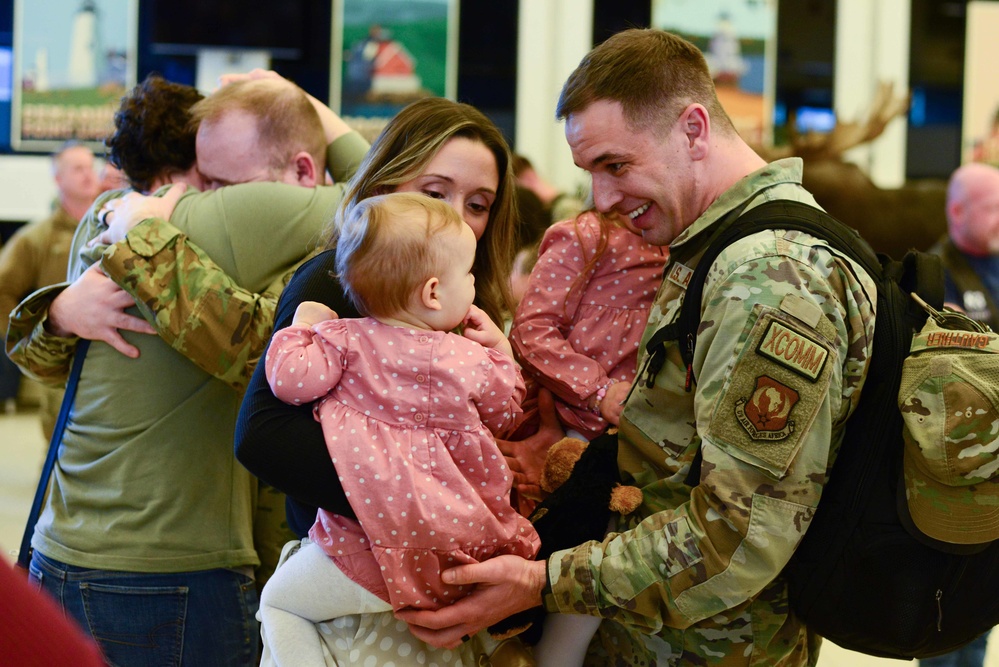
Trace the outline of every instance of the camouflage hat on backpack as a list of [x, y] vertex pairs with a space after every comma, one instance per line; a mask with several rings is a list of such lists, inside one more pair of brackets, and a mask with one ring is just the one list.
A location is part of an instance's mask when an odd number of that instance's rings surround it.
[[999, 538], [999, 398], [999, 337], [989, 329], [960, 314], [944, 310], [943, 314], [933, 311], [925, 326], [913, 339], [909, 355], [904, 362], [898, 403], [904, 420], [905, 448], [903, 462], [905, 499], [912, 522], [922, 533], [936, 541], [958, 545], [983, 544]]

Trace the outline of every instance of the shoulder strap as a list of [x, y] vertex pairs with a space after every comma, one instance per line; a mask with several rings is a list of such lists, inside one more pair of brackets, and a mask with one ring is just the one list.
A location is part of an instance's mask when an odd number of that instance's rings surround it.
[[[744, 213], [737, 210], [719, 222], [707, 241], [707, 245], [690, 278], [678, 319], [656, 331], [647, 344], [648, 361], [639, 376], [651, 387], [665, 360], [664, 341], [676, 340], [688, 371], [687, 390], [697, 381], [693, 376], [692, 365], [700, 316], [704, 281], [708, 271], [722, 250], [742, 238], [764, 230], [797, 230], [824, 240], [833, 248], [845, 254], [863, 268], [878, 285], [887, 277], [898, 281], [905, 292], [917, 292], [928, 303], [938, 309], [942, 307], [944, 296], [942, 265], [938, 257], [920, 252], [909, 252], [900, 263], [876, 253], [857, 231], [845, 225], [826, 212], [804, 203], [788, 200], [776, 200], [763, 203]], [[917, 330], [925, 319], [925, 312], [910, 299], [905, 306], [910, 324]]]
[[47, 454], [27, 521], [18, 556], [17, 565], [27, 570], [31, 555], [30, 543], [43, 504], [65, 430], [66, 424], [74, 402], [76, 390], [89, 344], [88, 340], [82, 339], [78, 342], [60, 410], [49, 445]]
[[744, 213], [739, 209], [722, 219], [706, 242], [707, 246], [699, 260], [689, 281], [678, 319], [655, 332], [646, 347], [649, 357], [644, 370], [646, 385], [651, 387], [665, 360], [663, 342], [671, 340], [678, 340], [681, 354], [688, 370], [687, 391], [691, 389], [694, 382], [692, 367], [697, 330], [700, 320], [704, 281], [711, 266], [724, 249], [740, 239], [758, 232], [770, 229], [798, 230], [825, 240], [833, 247], [844, 252], [858, 263], [877, 281], [882, 273], [881, 263], [875, 253], [856, 231], [844, 225], [823, 211], [803, 203], [789, 200], [776, 200], [762, 203]]

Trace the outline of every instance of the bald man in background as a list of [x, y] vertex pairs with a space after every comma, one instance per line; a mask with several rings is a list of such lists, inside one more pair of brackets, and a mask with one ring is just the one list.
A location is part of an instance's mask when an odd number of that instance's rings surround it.
[[995, 331], [999, 331], [999, 169], [983, 163], [971, 163], [958, 168], [952, 175], [948, 186], [946, 209], [948, 224], [948, 234], [935, 248], [943, 258], [947, 272], [946, 301], [958, 306], [974, 319], [986, 323]]

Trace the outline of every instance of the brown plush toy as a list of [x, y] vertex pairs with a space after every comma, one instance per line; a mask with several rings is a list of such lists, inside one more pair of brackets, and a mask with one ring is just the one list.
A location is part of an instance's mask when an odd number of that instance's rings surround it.
[[[576, 438], [564, 437], [550, 447], [546, 459], [545, 466], [541, 474], [540, 485], [545, 492], [551, 493], [560, 487], [569, 479], [575, 465], [590, 443]], [[639, 488], [615, 483], [610, 492], [610, 499], [608, 505], [610, 511], [622, 514], [629, 514], [635, 511], [642, 502], [642, 493]]]
[[[602, 540], [606, 532], [612, 513], [630, 514], [642, 503], [642, 491], [637, 487], [621, 485], [617, 464], [617, 433], [615, 429], [593, 439], [590, 443], [574, 438], [563, 438], [549, 449], [540, 482], [542, 489], [550, 493], [537, 507], [529, 518], [542, 540], [537, 560], [546, 560], [557, 551], [577, 546], [589, 540]], [[493, 637], [500, 638], [523, 632], [520, 636], [524, 643], [534, 645], [540, 638], [544, 609], [540, 607], [514, 615], [488, 628]]]

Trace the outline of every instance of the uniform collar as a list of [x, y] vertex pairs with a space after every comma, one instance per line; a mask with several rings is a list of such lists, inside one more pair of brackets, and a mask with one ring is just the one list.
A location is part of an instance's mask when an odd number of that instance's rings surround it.
[[799, 158], [793, 157], [775, 161], [745, 176], [723, 193], [686, 229], [670, 244], [671, 251], [675, 248], [679, 248], [699, 236], [725, 215], [748, 202], [763, 191], [777, 185], [786, 184], [801, 184], [803, 169], [803, 161]]

